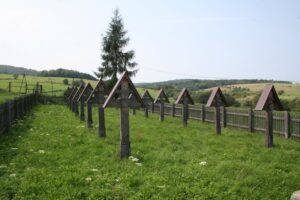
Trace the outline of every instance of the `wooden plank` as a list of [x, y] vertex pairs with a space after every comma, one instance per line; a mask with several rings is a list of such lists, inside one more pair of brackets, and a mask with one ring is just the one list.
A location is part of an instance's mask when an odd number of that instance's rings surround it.
[[290, 113], [287, 111], [285, 111], [285, 124], [284, 122], [285, 126], [285, 133], [284, 131], [285, 138], [290, 138], [291, 134], [291, 122], [290, 124], [291, 120]]

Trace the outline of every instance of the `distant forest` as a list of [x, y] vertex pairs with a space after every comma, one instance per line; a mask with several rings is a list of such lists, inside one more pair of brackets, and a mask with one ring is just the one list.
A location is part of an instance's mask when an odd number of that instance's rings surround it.
[[69, 70], [60, 68], [55, 70], [46, 70], [40, 71], [29, 69], [22, 67], [17, 67], [6, 65], [0, 65], [0, 74], [16, 74], [21, 75], [23, 74], [36, 76], [51, 77], [60, 77], [75, 78], [92, 80], [96, 80], [96, 78], [91, 75], [86, 73], [82, 73], [74, 70]]
[[187, 88], [191, 91], [195, 91], [219, 86], [232, 85], [238, 84], [259, 83], [290, 83], [292, 82], [284, 81], [265, 80], [263, 79], [234, 79], [218, 80], [214, 80], [186, 79], [181, 79], [179, 80], [173, 80], [161, 82], [147, 83], [137, 83], [136, 85], [139, 87], [150, 89], [168, 88], [171, 87], [176, 90], [180, 90], [183, 88]]

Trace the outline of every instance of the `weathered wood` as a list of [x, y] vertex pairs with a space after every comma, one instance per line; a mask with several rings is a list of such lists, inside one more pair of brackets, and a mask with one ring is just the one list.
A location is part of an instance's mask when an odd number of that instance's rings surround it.
[[290, 113], [287, 111], [285, 111], [285, 115], [284, 120], [285, 118], [285, 124], [284, 122], [285, 126], [285, 134], [284, 132], [285, 138], [290, 138], [291, 134], [290, 120], [291, 122]]
[[175, 117], [175, 105], [176, 104], [172, 103], [172, 107], [171, 114], [172, 117]]
[[273, 114], [272, 110], [267, 110], [266, 113], [266, 123], [265, 127], [266, 125], [265, 140], [265, 146], [269, 148], [272, 147], [273, 147]]
[[252, 109], [249, 109], [248, 114], [248, 129], [250, 132], [254, 132], [254, 113]]
[[216, 134], [221, 134], [221, 122], [220, 111], [220, 107], [218, 106], [219, 107], [215, 107], [215, 126]]
[[151, 106], [151, 112], [154, 113], [154, 103], [152, 101]]
[[105, 111], [102, 105], [104, 104], [99, 104], [98, 109], [98, 114], [99, 118], [98, 116], [99, 124], [98, 131], [99, 137], [103, 137], [102, 138], [106, 137], [106, 133], [105, 120]]
[[160, 105], [160, 121], [163, 122], [164, 120], [164, 101], [163, 101], [161, 96]]
[[130, 140], [129, 131], [129, 108], [127, 103], [128, 101], [129, 90], [128, 87], [128, 82], [124, 80], [124, 81], [121, 82], [121, 102], [120, 117], [121, 115], [120, 136], [121, 141], [120, 146], [121, 144], [120, 151], [120, 155], [121, 159], [128, 158], [131, 154]]
[[84, 98], [81, 98], [80, 101], [80, 120], [83, 121], [85, 120], [85, 115], [84, 110], [85, 102]]
[[222, 118], [223, 123], [223, 127], [226, 127], [227, 125], [227, 116], [226, 111], [227, 111], [225, 106], [223, 106], [222, 109], [222, 116], [223, 120]]
[[205, 110], [205, 106], [203, 103], [201, 106], [202, 114], [201, 119], [202, 117], [202, 122], [205, 122], [205, 118], [206, 114]]
[[146, 105], [144, 109], [144, 115], [147, 119], [149, 115], [148, 112], [148, 103], [145, 103]]
[[93, 102], [89, 101], [87, 103], [87, 126], [88, 128], [92, 128], [92, 122], [93, 124], [92, 115], [92, 103]]
[[187, 127], [188, 119], [188, 110], [189, 112], [188, 107], [188, 100], [185, 96], [183, 101], [182, 108], [182, 121], [183, 127]]
[[79, 114], [78, 106], [78, 102], [76, 101], [74, 101], [75, 111], [75, 116], [78, 116]]
[[144, 111], [144, 115], [147, 119], [148, 117], [149, 103], [153, 103], [153, 99], [151, 95], [150, 94], [147, 89], [146, 89], [143, 94], [142, 97], [141, 97], [144, 102], [145, 106]]
[[137, 114], [136, 113], [136, 109], [134, 107], [132, 110], [133, 115]]

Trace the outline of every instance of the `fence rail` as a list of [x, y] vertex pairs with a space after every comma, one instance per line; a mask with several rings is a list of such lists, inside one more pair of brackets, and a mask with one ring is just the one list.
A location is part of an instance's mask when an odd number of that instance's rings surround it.
[[34, 94], [30, 94], [18, 97], [12, 100], [7, 101], [4, 103], [0, 104], [0, 134], [2, 134], [10, 129], [11, 125], [17, 121], [17, 119], [21, 119], [27, 114], [29, 110], [31, 110], [34, 105], [38, 103], [38, 95], [33, 93]]
[[[261, 132], [266, 130], [266, 111], [257, 111], [249, 109], [238, 108], [234, 108], [230, 107], [226, 108], [222, 107], [221, 110], [221, 124], [224, 126], [239, 128], [247, 130], [251, 132], [258, 131], [256, 132]], [[300, 137], [300, 113], [290, 113], [286, 111], [273, 111], [273, 129], [274, 133], [286, 136]], [[202, 105], [189, 105], [188, 110], [190, 120], [191, 119], [207, 122], [214, 123], [215, 121], [215, 115], [216, 109], [212, 107], [206, 107]], [[176, 117], [182, 117], [182, 105], [177, 105], [164, 103], [164, 114]], [[154, 113], [160, 113], [160, 103], [153, 104], [154, 109]], [[150, 110], [152, 105], [148, 105]]]

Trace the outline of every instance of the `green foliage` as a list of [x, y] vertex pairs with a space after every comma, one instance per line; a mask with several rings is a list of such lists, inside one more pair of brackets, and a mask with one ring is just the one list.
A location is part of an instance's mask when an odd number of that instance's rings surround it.
[[14, 81], [15, 80], [17, 80], [19, 75], [17, 74], [13, 74]]
[[[236, 129], [224, 128], [221, 135], [214, 134], [214, 125], [191, 120], [187, 128], [182, 128], [181, 119], [167, 117], [164, 123], [159, 122], [157, 115], [152, 115], [147, 119], [143, 117], [143, 113], [139, 112], [135, 115], [130, 115], [130, 123], [132, 154], [143, 166], [139, 166], [129, 159], [120, 161], [118, 157], [119, 147], [119, 114], [119, 109], [106, 109], [106, 118], [107, 138], [99, 139], [97, 132], [97, 122], [91, 130], [86, 128], [86, 123], [80, 121], [64, 106], [49, 105], [34, 107], [34, 113], [13, 127], [9, 133], [0, 136], [0, 199], [8, 199], [9, 193], [16, 199], [275, 199], [288, 199], [292, 192], [299, 189], [300, 154], [300, 140], [287, 139], [274, 135], [275, 147], [271, 149], [264, 148], [264, 135], [250, 133]], [[94, 122], [97, 121], [97, 112], [93, 112]], [[207, 165], [199, 165], [205, 161]]]
[[38, 73], [38, 71], [30, 69], [29, 69], [22, 67], [16, 67], [8, 65], [0, 65], [0, 74], [20, 74], [33, 75], [37, 75]]
[[74, 80], [72, 83], [73, 86], [77, 86], [77, 87], [81, 85], [82, 83], [85, 84], [85, 82], [81, 79], [79, 80]]
[[63, 79], [63, 84], [68, 85], [69, 83], [68, 79]]
[[137, 72], [135, 68], [137, 65], [137, 63], [133, 61], [135, 54], [133, 50], [126, 51], [125, 48], [128, 44], [130, 39], [126, 36], [127, 32], [124, 30], [124, 26], [123, 21], [119, 13], [118, 9], [116, 9], [113, 16], [109, 26], [108, 30], [103, 38], [102, 45], [102, 52], [101, 56], [102, 60], [102, 66], [98, 68], [98, 73], [94, 73], [100, 78], [110, 78], [109, 86], [114, 85], [117, 81], [117, 75], [127, 70], [130, 76], [134, 76]]
[[59, 68], [60, 69], [52, 70], [48, 70], [50, 71], [44, 70], [39, 73], [39, 76], [46, 77], [60, 77], [77, 78], [91, 80], [96, 80], [96, 78], [90, 75], [90, 74], [78, 72], [79, 71], [63, 69]]

